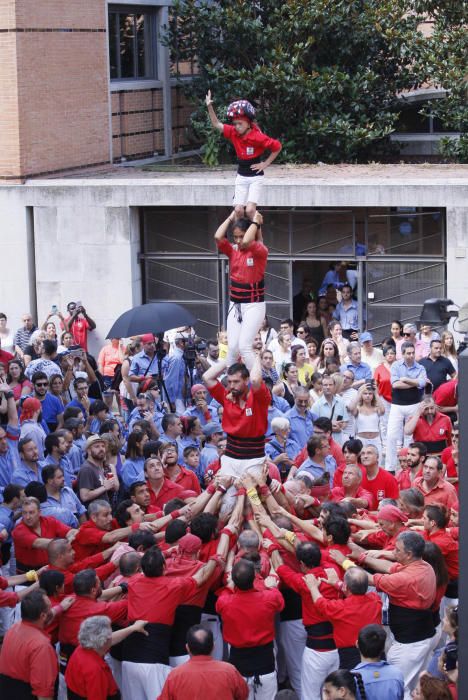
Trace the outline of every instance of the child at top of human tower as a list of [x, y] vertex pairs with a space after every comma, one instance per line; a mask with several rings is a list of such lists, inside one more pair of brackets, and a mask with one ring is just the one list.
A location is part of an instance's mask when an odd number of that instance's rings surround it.
[[[224, 137], [232, 143], [236, 152], [238, 164], [238, 169], [235, 182], [234, 205], [236, 218], [246, 217], [252, 221], [260, 199], [262, 188], [262, 178], [267, 167], [272, 164], [281, 151], [282, 146], [280, 142], [263, 133], [255, 122], [255, 108], [246, 100], [238, 100], [230, 104], [227, 110], [227, 116], [232, 124], [224, 124], [219, 121], [213, 106], [211, 91], [208, 91], [205, 101], [208, 109], [208, 113], [213, 127], [222, 133]], [[270, 151], [270, 155], [263, 161], [265, 151]]]

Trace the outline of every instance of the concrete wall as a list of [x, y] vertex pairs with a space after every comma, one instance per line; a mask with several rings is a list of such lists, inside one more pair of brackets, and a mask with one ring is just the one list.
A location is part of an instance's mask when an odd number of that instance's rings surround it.
[[[17, 327], [22, 313], [29, 309], [34, 313], [34, 298], [37, 294], [37, 310], [40, 321], [44, 320], [52, 304], [56, 304], [64, 311], [68, 300], [81, 300], [98, 325], [90, 348], [100, 347], [114, 319], [125, 310], [141, 302], [141, 272], [137, 257], [140, 248], [138, 206], [229, 205], [232, 195], [233, 173], [227, 172], [202, 177], [166, 176], [136, 180], [128, 179], [35, 180], [27, 184], [0, 187], [0, 241], [3, 263], [0, 278], [0, 309], [10, 315], [10, 326]], [[306, 178], [290, 181], [269, 176], [265, 189], [265, 204], [272, 206], [315, 206], [344, 208], [351, 206], [428, 206], [447, 207], [447, 295], [460, 305], [468, 300], [468, 268], [466, 254], [468, 243], [468, 183], [466, 179], [432, 178], [424, 182], [416, 180], [367, 178], [328, 181]], [[34, 232], [31, 224], [33, 210]]]

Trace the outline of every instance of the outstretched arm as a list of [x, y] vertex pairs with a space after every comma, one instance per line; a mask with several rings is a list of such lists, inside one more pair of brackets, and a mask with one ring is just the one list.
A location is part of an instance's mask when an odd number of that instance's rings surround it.
[[223, 130], [223, 124], [219, 120], [217, 116], [213, 106], [213, 102], [210, 89], [209, 89], [205, 99], [206, 106], [207, 104], [208, 113], [212, 126], [220, 132], [224, 131]]

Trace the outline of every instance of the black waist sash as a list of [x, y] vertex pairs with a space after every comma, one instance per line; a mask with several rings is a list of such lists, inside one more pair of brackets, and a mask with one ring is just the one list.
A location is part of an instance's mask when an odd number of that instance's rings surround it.
[[454, 580], [449, 581], [445, 593], [445, 597], [447, 598], [451, 598], [456, 599], [459, 597], [458, 592], [458, 579], [454, 579]]
[[235, 459], [248, 459], [261, 458], [265, 456], [265, 436], [263, 435], [252, 437], [241, 437], [227, 434], [227, 443], [225, 453], [226, 456]]
[[302, 620], [302, 601], [300, 595], [288, 587], [283, 587], [280, 591], [283, 597], [285, 605], [280, 614], [280, 621], [283, 622], [297, 620]]
[[71, 644], [61, 643], [60, 644], [59, 658], [60, 670], [63, 674], [64, 673], [70, 658], [77, 646]]
[[[80, 695], [71, 690], [67, 687], [67, 694], [68, 700], [86, 700], [88, 699], [84, 696]], [[121, 700], [121, 696], [120, 692], [117, 693], [111, 696], [108, 695], [106, 700]]]
[[355, 646], [348, 647], [338, 648], [339, 660], [339, 668], [342, 669], [352, 670], [361, 660], [359, 651]]
[[237, 668], [241, 675], [246, 677], [266, 675], [275, 671], [275, 663], [273, 647], [273, 641], [267, 644], [253, 647], [243, 648], [239, 648], [231, 646], [230, 651], [229, 662]]
[[237, 159], [238, 167], [238, 174], [239, 174], [245, 177], [251, 177], [262, 176], [264, 175], [263, 171], [256, 171], [251, 169], [250, 166], [262, 162], [263, 154], [250, 159], [243, 159], [239, 158]]
[[32, 689], [30, 684], [21, 680], [15, 679], [3, 674], [0, 674], [0, 697], [4, 700], [36, 700], [37, 696], [32, 694]]
[[263, 278], [257, 282], [251, 283], [245, 283], [234, 280], [231, 277], [230, 282], [230, 300], [236, 303], [248, 303], [263, 302], [265, 298], [265, 283]]
[[435, 611], [432, 611], [432, 616], [434, 627], [435, 629], [440, 623], [440, 608]]
[[122, 652], [122, 660], [138, 663], [157, 663], [169, 665], [169, 650], [171, 630], [171, 626], [159, 623], [148, 623], [144, 630], [149, 634], [146, 636], [137, 632], [133, 633], [124, 640]]
[[404, 643], [412, 643], [424, 640], [432, 637], [435, 631], [432, 612], [430, 609], [422, 610], [403, 607], [390, 603], [388, 608], [389, 616], [389, 626], [397, 642]]
[[336, 647], [333, 636], [333, 627], [331, 623], [326, 621], [325, 621], [311, 625], [306, 625], [305, 628], [307, 635], [306, 646], [311, 649], [322, 651], [328, 651], [336, 649]]
[[426, 447], [428, 451], [428, 457], [430, 453], [431, 454], [438, 454], [442, 452], [447, 446], [447, 439], [439, 439], [441, 440], [427, 441], [421, 441]]
[[190, 627], [200, 623], [202, 611], [201, 608], [194, 605], [179, 605], [176, 610], [174, 624], [171, 629], [170, 648], [170, 656], [182, 656], [187, 654], [186, 647], [186, 643], [187, 633]]

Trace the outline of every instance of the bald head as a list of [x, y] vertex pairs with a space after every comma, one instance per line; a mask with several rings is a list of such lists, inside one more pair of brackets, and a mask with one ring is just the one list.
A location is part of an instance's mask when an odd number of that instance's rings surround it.
[[194, 625], [187, 631], [187, 649], [191, 656], [204, 655], [210, 655], [213, 649], [213, 635], [210, 629], [205, 628], [200, 625]]
[[50, 564], [55, 566], [63, 557], [67, 555], [71, 547], [70, 543], [65, 539], [53, 539], [48, 545], [47, 550]]
[[260, 541], [258, 536], [256, 532], [252, 530], [245, 530], [240, 533], [238, 540], [239, 548], [245, 551], [257, 551], [260, 545]]
[[359, 567], [352, 567], [345, 572], [344, 581], [350, 593], [357, 595], [366, 595], [368, 588], [368, 577], [366, 572]]

